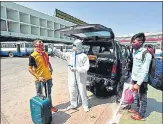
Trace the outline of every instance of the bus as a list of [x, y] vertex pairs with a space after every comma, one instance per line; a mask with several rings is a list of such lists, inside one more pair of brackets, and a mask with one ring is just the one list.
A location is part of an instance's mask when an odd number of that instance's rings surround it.
[[72, 52], [73, 50], [73, 45], [66, 45], [65, 47], [65, 51], [68, 52]]
[[16, 41], [10, 42], [4, 41], [6, 42], [0, 42], [0, 50], [1, 56], [7, 56], [11, 57], [18, 56], [26, 56], [30, 55], [33, 51], [34, 50], [32, 42], [20, 41]]
[[62, 51], [63, 52], [72, 52], [73, 45], [59, 44], [54, 44], [54, 47]]
[[73, 45], [60, 44], [52, 43], [44, 43], [45, 51], [48, 52], [49, 57], [50, 56], [52, 51], [51, 46], [52, 46], [59, 50], [63, 52], [72, 52], [72, 49]]

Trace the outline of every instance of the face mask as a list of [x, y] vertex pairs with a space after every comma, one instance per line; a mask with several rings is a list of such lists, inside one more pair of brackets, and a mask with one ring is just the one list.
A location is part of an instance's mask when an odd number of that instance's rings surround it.
[[37, 51], [39, 52], [43, 52], [44, 50], [44, 48], [42, 44], [38, 44], [36, 47]]
[[137, 43], [133, 43], [132, 45], [133, 49], [138, 49], [143, 45], [139, 42]]

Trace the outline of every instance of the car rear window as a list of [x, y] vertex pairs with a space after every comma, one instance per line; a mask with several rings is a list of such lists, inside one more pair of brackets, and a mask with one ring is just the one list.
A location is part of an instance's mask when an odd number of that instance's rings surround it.
[[110, 45], [100, 46], [87, 45], [83, 45], [84, 51], [87, 53], [95, 53], [93, 54], [98, 53], [113, 53], [113, 49], [112, 45], [108, 46]]

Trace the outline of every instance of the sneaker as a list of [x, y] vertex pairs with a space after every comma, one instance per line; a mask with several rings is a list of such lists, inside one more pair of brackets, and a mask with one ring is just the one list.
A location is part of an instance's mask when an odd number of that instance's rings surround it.
[[59, 110], [57, 108], [53, 107], [51, 109], [52, 112], [57, 112]]
[[83, 107], [85, 112], [89, 112], [91, 110], [87, 107]]
[[71, 105], [69, 106], [68, 106], [66, 110], [67, 110], [73, 109], [78, 108], [72, 105]]
[[129, 113], [138, 114], [138, 112], [137, 111], [133, 109], [129, 109], [128, 112]]
[[131, 115], [131, 118], [134, 120], [144, 120], [142, 121], [146, 120], [141, 116], [137, 114], [133, 114], [135, 115]]

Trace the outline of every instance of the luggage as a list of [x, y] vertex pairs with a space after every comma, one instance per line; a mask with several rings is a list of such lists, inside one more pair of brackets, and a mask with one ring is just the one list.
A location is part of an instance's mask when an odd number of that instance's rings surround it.
[[152, 60], [152, 64], [151, 67], [152, 65], [149, 77], [149, 83], [148, 81], [149, 85], [150, 85], [156, 89], [159, 90], [163, 91], [163, 59], [155, 58]]
[[[30, 108], [32, 120], [34, 123], [35, 124], [50, 124], [52, 120], [51, 104], [51, 102], [47, 94], [45, 98], [45, 96], [36, 96], [31, 98], [30, 101]], [[48, 87], [46, 82], [46, 86], [45, 86], [47, 93], [48, 94]], [[43, 82], [42, 84], [42, 90], [43, 88]]]
[[93, 55], [88, 55], [89, 60], [95, 61], [96, 59], [97, 61], [97, 56]]
[[126, 89], [124, 92], [124, 99], [127, 103], [128, 104], [132, 104], [134, 101], [134, 91], [129, 89]]
[[[157, 58], [153, 57], [151, 63], [149, 71], [149, 79], [148, 84], [155, 88], [155, 89], [163, 91], [163, 58]], [[149, 53], [153, 55], [153, 54], [150, 50], [150, 48], [147, 48], [147, 50], [143, 52], [142, 59], [143, 62], [146, 53]]]

